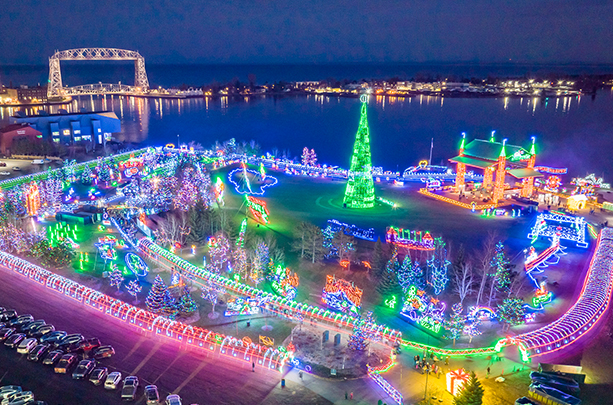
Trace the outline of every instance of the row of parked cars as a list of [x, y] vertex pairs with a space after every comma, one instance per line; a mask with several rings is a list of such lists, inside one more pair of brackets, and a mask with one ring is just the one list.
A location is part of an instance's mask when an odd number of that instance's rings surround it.
[[580, 387], [578, 382], [571, 378], [553, 373], [534, 371], [530, 373], [531, 383], [529, 387], [529, 397], [523, 397], [515, 401], [515, 405], [535, 405], [541, 402], [545, 402], [557, 405], [581, 405], [581, 400], [576, 396], [580, 394]]
[[22, 386], [11, 385], [8, 385], [0, 387], [0, 405], [47, 405], [47, 403], [43, 401], [36, 401], [33, 391], [23, 391]]
[[[69, 334], [63, 331], [56, 331], [54, 325], [46, 324], [44, 320], [35, 320], [32, 315], [18, 315], [15, 310], [0, 307], [0, 342], [26, 356], [28, 360], [41, 363], [54, 368], [54, 372], [60, 374], [68, 374], [72, 372], [72, 378], [76, 380], [88, 380], [96, 386], [103, 385], [106, 390], [115, 390], [121, 386], [121, 398], [128, 401], [136, 399], [139, 385], [139, 380], [137, 376], [128, 376], [122, 381], [122, 373], [118, 371], [110, 372], [107, 367], [101, 367], [97, 361], [113, 356], [115, 352], [112, 346], [102, 345], [98, 338], [85, 339], [81, 334]], [[147, 385], [144, 390], [147, 405], [159, 405], [160, 398], [157, 386], [153, 385]], [[12, 393], [16, 402], [9, 399], [5, 404], [4, 399], [0, 405], [25, 405], [38, 404], [32, 400], [19, 402], [21, 397], [26, 398], [20, 389]], [[180, 396], [171, 394], [166, 399], [166, 405], [182, 405]]]

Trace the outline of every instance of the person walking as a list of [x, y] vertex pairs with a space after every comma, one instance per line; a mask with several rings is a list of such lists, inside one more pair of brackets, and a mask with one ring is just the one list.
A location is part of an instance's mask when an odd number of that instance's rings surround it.
[[256, 363], [252, 362], [252, 372], [255, 372], [255, 364]]
[[487, 377], [491, 376], [490, 375], [490, 370], [491, 372], [489, 365], [487, 368]]

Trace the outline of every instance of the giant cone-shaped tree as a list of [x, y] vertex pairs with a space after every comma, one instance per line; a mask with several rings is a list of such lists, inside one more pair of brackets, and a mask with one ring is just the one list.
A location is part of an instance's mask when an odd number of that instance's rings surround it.
[[371, 159], [370, 140], [366, 109], [367, 105], [364, 97], [361, 109], [361, 114], [359, 126], [356, 136], [350, 169], [348, 173], [348, 180], [343, 203], [348, 207], [353, 208], [370, 208], [374, 206], [375, 199], [373, 179], [371, 169], [372, 168]]

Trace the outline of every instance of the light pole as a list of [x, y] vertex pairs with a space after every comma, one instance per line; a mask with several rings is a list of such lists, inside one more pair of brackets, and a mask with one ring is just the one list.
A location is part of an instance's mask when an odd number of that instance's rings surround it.
[[181, 135], [177, 134], [177, 150], [180, 146], [180, 136]]

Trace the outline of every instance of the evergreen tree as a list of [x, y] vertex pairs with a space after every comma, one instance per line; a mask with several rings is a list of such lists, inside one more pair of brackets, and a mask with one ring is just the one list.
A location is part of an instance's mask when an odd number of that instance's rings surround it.
[[396, 245], [394, 247], [392, 253], [392, 257], [388, 261], [382, 276], [377, 286], [377, 290], [380, 294], [384, 295], [395, 294], [399, 293], [399, 283], [397, 275], [400, 266], [397, 258], [398, 254]]
[[386, 262], [382, 243], [379, 237], [375, 243], [371, 259], [371, 268], [373, 276], [377, 280], [381, 278], [384, 270]]
[[92, 183], [92, 171], [89, 165], [85, 165], [85, 166], [81, 174], [81, 183], [85, 185], [91, 185]]
[[464, 385], [459, 395], [454, 398], [454, 405], [482, 405], [484, 392], [483, 388], [481, 384], [477, 378], [474, 372], [471, 372], [470, 378]]
[[161, 275], [157, 275], [151, 288], [146, 299], [146, 305], [149, 311], [156, 314], [160, 314], [163, 312], [165, 305], [165, 298], [168, 293], [168, 289], [166, 285], [160, 276]]
[[450, 315], [450, 319], [445, 322], [444, 326], [447, 332], [446, 338], [453, 340], [453, 347], [455, 347], [456, 339], [460, 337], [463, 330], [464, 320], [461, 314], [463, 310], [461, 303], [457, 303], [452, 306], [452, 314]]
[[504, 299], [502, 303], [497, 306], [497, 314], [501, 322], [506, 324], [506, 329], [510, 328], [509, 327], [518, 325], [524, 322], [525, 318], [525, 310], [523, 306], [523, 302], [520, 298], [514, 297], [516, 298], [508, 298]]
[[347, 346], [350, 349], [356, 351], [363, 351], [367, 348], [368, 344], [367, 339], [370, 337], [369, 326], [374, 323], [373, 312], [368, 312], [365, 318], [362, 318], [361, 314], [357, 314], [354, 325], [353, 332], [349, 339]]
[[194, 312], [199, 308], [191, 296], [190, 292], [186, 286], [184, 286], [179, 304], [179, 312], [186, 314], [189, 314]]
[[495, 280], [496, 289], [501, 292], [507, 292], [511, 282], [510, 277], [510, 270], [509, 261], [506, 256], [504, 250], [504, 244], [500, 241], [496, 244], [494, 256], [491, 265], [495, 272], [493, 276]]
[[163, 304], [162, 314], [170, 319], [174, 319], [178, 313], [179, 306], [174, 298], [171, 294], [170, 290], [166, 289], [164, 297]]
[[194, 206], [189, 208], [188, 215], [188, 223], [190, 228], [190, 232], [187, 237], [187, 242], [193, 244], [203, 244], [206, 240], [210, 226], [208, 222], [210, 215], [207, 213], [208, 209], [202, 200], [199, 200]]

